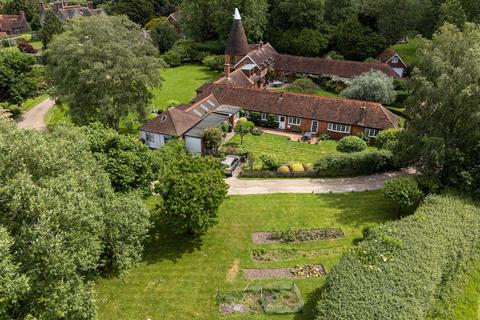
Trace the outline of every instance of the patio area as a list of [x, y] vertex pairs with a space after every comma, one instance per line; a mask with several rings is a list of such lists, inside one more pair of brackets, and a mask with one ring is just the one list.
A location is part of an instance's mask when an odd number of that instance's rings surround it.
[[[273, 135], [286, 137], [290, 139], [292, 141], [302, 141], [303, 134], [300, 133], [286, 132], [283, 130], [278, 129], [260, 128], [264, 133]], [[316, 144], [320, 142], [319, 137], [314, 135], [315, 136], [312, 136], [309, 144]], [[307, 143], [308, 145], [308, 142], [304, 142]]]

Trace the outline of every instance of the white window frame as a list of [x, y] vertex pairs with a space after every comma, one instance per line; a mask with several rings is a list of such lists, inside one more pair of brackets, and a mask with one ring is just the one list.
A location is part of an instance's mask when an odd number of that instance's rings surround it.
[[146, 142], [151, 143], [155, 143], [155, 135], [153, 133], [147, 132], [146, 133]]
[[300, 126], [301, 124], [301, 118], [297, 117], [288, 117], [288, 125]]
[[352, 126], [343, 124], [335, 123], [328, 123], [327, 128], [328, 131], [342, 133], [351, 133], [351, 127]]
[[399, 61], [399, 57], [396, 55], [392, 57], [392, 61], [390, 62], [394, 63], [398, 63]]
[[366, 128], [365, 130], [365, 134], [370, 138], [376, 138], [381, 130], [379, 129], [370, 128]]
[[266, 113], [261, 113], [261, 120], [263, 121], [267, 121], [268, 118]]
[[[319, 129], [319, 121], [315, 120], [312, 120], [311, 123], [311, 131], [314, 133], [318, 133]], [[316, 131], [313, 131], [313, 124], [316, 123]]]

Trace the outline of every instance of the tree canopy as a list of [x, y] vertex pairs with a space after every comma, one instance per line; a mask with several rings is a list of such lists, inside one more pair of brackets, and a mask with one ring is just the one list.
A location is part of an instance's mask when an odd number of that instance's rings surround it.
[[[141, 257], [142, 245], [149, 227], [149, 213], [142, 201], [134, 195], [124, 195], [114, 193], [108, 176], [97, 162], [89, 149], [89, 143], [80, 129], [72, 127], [58, 127], [51, 133], [39, 133], [17, 129], [14, 123], [0, 116], [0, 223], [0, 228], [8, 232], [10, 239], [0, 230], [0, 255], [5, 256], [5, 246], [11, 245], [11, 254], [4, 259], [0, 268], [10, 264], [6, 279], [2, 271], [2, 279], [10, 282], [15, 286], [1, 289], [8, 290], [7, 297], [15, 296], [15, 301], [0, 299], [0, 315], [6, 315], [6, 319], [91, 319], [95, 317], [92, 280], [100, 274], [122, 274], [135, 265]], [[18, 270], [15, 265], [22, 266]]]
[[144, 37], [139, 27], [123, 16], [99, 16], [74, 19], [65, 26], [65, 31], [53, 39], [47, 51], [48, 64], [47, 69], [48, 78], [53, 86], [52, 93], [63, 102], [69, 104], [72, 120], [77, 124], [86, 124], [94, 122], [100, 122], [109, 127], [118, 129], [121, 119], [130, 114], [135, 114], [141, 117], [146, 115], [148, 103], [152, 96], [150, 90], [151, 86], [160, 86], [160, 76], [159, 71], [162, 65], [161, 60], [156, 56], [158, 52], [150, 41]]
[[478, 142], [480, 138], [480, 71], [478, 67], [480, 63], [480, 25], [466, 24], [463, 31], [452, 25], [446, 24], [434, 35], [432, 40], [423, 40], [418, 51], [420, 62], [412, 77], [412, 93], [407, 105], [407, 114], [409, 118], [409, 127], [401, 136], [396, 149], [406, 164], [413, 164], [425, 175], [437, 178], [445, 185], [452, 185], [468, 192], [480, 192], [480, 146]]
[[352, 79], [352, 83], [345, 89], [341, 93], [342, 96], [346, 98], [379, 102], [388, 105], [393, 103], [397, 96], [394, 85], [394, 79], [377, 70], [373, 70], [369, 72], [356, 77]]

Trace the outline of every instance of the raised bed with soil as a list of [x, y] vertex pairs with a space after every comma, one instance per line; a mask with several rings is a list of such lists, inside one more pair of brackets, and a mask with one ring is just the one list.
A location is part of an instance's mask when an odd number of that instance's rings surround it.
[[264, 279], [278, 279], [285, 278], [283, 279], [308, 278], [317, 278], [325, 275], [326, 273], [323, 265], [320, 264], [316, 265], [310, 265], [296, 266], [292, 268], [274, 268], [266, 269], [268, 268], [254, 269], [244, 269], [244, 275], [247, 280]]
[[257, 262], [265, 262], [274, 261], [291, 260], [303, 258], [315, 258], [341, 254], [346, 248], [340, 246], [340, 247], [329, 248], [327, 249], [312, 249], [308, 250], [300, 249], [272, 249], [258, 248], [252, 250], [252, 259]]
[[323, 229], [300, 230], [290, 230], [270, 232], [257, 232], [252, 234], [252, 241], [257, 244], [263, 244], [284, 242], [291, 242], [295, 243], [315, 241], [326, 240], [331, 240], [340, 239], [344, 237], [344, 233], [341, 229], [331, 228], [321, 228]]

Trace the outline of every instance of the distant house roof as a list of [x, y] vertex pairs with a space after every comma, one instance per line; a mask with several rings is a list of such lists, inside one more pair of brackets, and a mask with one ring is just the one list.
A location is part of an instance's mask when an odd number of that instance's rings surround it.
[[398, 128], [398, 117], [386, 109], [379, 103], [355, 100], [288, 93], [267, 90], [251, 89], [212, 84], [205, 92], [201, 93], [200, 97], [213, 94], [220, 103], [237, 106], [245, 110], [318, 120], [329, 122], [379, 129]]
[[59, 9], [57, 14], [60, 19], [64, 21], [72, 19], [77, 17], [90, 16], [102, 16], [106, 15], [105, 11], [101, 8], [97, 9], [92, 9], [85, 7], [66, 7], [62, 9]]
[[181, 18], [181, 11], [180, 7], [177, 7], [175, 11], [167, 17], [166, 21], [173, 22], [179, 22]]
[[391, 58], [397, 54], [393, 49], [389, 48], [388, 48], [378, 55], [377, 60], [378, 60], [383, 63], [387, 63]]
[[3, 32], [7, 34], [21, 33], [29, 31], [28, 30], [28, 23], [23, 12], [19, 15], [0, 15], [0, 32]]
[[232, 26], [231, 31], [229, 36], [225, 53], [232, 56], [243, 56], [247, 55], [250, 51], [250, 49], [245, 32], [239, 11], [235, 8], [234, 22]]
[[172, 136], [182, 136], [185, 132], [191, 128], [201, 120], [201, 117], [184, 111], [179, 108], [171, 108], [161, 114], [157, 117], [150, 121], [140, 128], [141, 131], [144, 131], [161, 134]]
[[373, 61], [371, 62], [362, 62], [342, 60], [337, 60], [321, 58], [315, 58], [286, 55], [276, 55], [274, 63], [274, 70], [279, 71], [331, 76], [337, 76], [343, 78], [352, 78], [373, 70], [379, 70], [391, 77], [398, 78], [398, 76], [392, 68], [387, 64]]
[[253, 86], [254, 82], [248, 77], [247, 77], [241, 69], [238, 69], [233, 72], [227, 77], [223, 77], [215, 82], [215, 83], [219, 84], [232, 86], [239, 87], [245, 87], [249, 88]]

